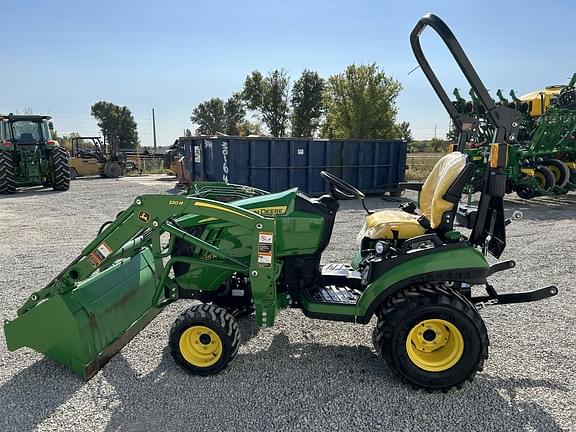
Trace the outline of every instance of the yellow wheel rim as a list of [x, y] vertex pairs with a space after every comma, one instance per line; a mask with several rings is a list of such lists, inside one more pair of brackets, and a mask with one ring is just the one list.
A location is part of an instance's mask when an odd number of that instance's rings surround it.
[[454, 324], [445, 320], [439, 319], [429, 319], [420, 322], [411, 329], [406, 340], [406, 351], [411, 361], [418, 367], [426, 371], [433, 372], [440, 372], [445, 371], [456, 365], [463, 355], [464, 347], [464, 342], [462, 334]]
[[556, 182], [558, 183], [560, 181], [561, 173], [558, 167], [554, 165], [549, 165], [547, 166], [553, 174], [554, 177]]
[[538, 185], [540, 188], [544, 188], [546, 186], [546, 182], [547, 182], [546, 178], [542, 173], [538, 172], [536, 172], [534, 176], [536, 178]]
[[179, 348], [182, 355], [187, 362], [196, 367], [208, 367], [213, 365], [222, 357], [222, 340], [215, 331], [205, 326], [192, 326], [184, 331], [181, 335], [179, 341]]

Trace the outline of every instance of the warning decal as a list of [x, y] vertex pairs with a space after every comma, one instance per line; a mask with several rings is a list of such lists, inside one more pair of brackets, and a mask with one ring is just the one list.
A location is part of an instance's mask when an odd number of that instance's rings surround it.
[[273, 233], [263, 232], [259, 233], [258, 246], [258, 267], [267, 268], [272, 266], [272, 257], [273, 237]]
[[99, 266], [112, 252], [112, 250], [104, 241], [87, 257], [87, 259], [91, 265], [95, 268]]

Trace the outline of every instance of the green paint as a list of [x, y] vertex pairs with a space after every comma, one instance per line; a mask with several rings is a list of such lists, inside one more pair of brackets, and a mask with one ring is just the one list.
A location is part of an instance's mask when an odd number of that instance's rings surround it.
[[356, 316], [364, 316], [367, 312], [371, 305], [382, 292], [399, 282], [427, 273], [452, 270], [465, 269], [484, 269], [488, 268], [488, 263], [482, 254], [477, 250], [470, 246], [465, 248], [448, 250], [443, 250], [439, 249], [437, 252], [412, 259], [396, 266], [391, 269], [369, 285], [363, 293], [356, 305]]

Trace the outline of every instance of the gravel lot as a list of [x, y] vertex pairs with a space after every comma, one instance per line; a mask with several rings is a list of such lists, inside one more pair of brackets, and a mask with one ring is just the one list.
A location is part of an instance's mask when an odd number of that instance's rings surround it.
[[[460, 391], [430, 394], [401, 384], [380, 358], [376, 357], [370, 339], [372, 325], [365, 326], [309, 320], [296, 310], [282, 311], [274, 328], [259, 331], [248, 321], [241, 321], [244, 342], [234, 363], [220, 375], [206, 378], [189, 376], [174, 364], [166, 347], [170, 324], [187, 305], [186, 301], [169, 306], [87, 384], [61, 366], [26, 348], [10, 354], [6, 349], [3, 331], [0, 337], [0, 431], [43, 430], [185, 430], [189, 431], [268, 430], [430, 430], [532, 431], [576, 430], [576, 295], [573, 284], [576, 258], [576, 194], [561, 198], [542, 198], [527, 202], [517, 199], [507, 199], [506, 210], [522, 209], [525, 218], [508, 227], [509, 246], [503, 259], [516, 259], [517, 268], [493, 276], [492, 281], [499, 290], [527, 290], [555, 283], [561, 291], [555, 298], [529, 304], [491, 307], [482, 311], [491, 337], [491, 352], [485, 370]], [[83, 179], [73, 182], [68, 193], [54, 193], [48, 190], [29, 189], [8, 197], [0, 197], [0, 317], [11, 320], [32, 291], [39, 289], [68, 264], [95, 235], [99, 226], [129, 205], [137, 194], [173, 192], [173, 182], [160, 177], [118, 179]], [[323, 261], [348, 261], [354, 252], [354, 239], [364, 216], [358, 202], [345, 202], [337, 219], [334, 235]], [[373, 198], [368, 201], [372, 208], [394, 207], [398, 204]]]

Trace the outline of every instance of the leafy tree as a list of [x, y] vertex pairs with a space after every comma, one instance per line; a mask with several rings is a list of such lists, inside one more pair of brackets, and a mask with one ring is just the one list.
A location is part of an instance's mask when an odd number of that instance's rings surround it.
[[312, 137], [318, 128], [323, 111], [323, 102], [324, 80], [315, 72], [305, 69], [299, 79], [293, 84], [291, 101], [292, 103], [292, 136], [297, 137]]
[[408, 122], [402, 122], [396, 125], [397, 134], [396, 137], [406, 141], [410, 143], [413, 139], [412, 133], [410, 127], [410, 123]]
[[229, 135], [240, 135], [240, 130], [239, 125], [243, 122], [246, 114], [241, 94], [235, 93], [225, 102], [219, 98], [213, 98], [207, 101], [200, 103], [192, 112], [191, 121], [199, 125], [195, 133], [203, 135], [213, 135], [217, 133], [225, 133]]
[[401, 89], [401, 84], [393, 78], [386, 75], [376, 64], [356, 66], [352, 63], [343, 73], [332, 76], [328, 79], [324, 99], [324, 103], [326, 111], [326, 120], [323, 130], [325, 136], [339, 138], [388, 138], [396, 135], [395, 124], [395, 117], [397, 112], [396, 99]]
[[254, 71], [246, 78], [242, 95], [248, 109], [257, 111], [261, 119], [268, 128], [273, 137], [283, 137], [285, 134], [289, 116], [289, 76], [285, 70], [274, 70], [265, 77], [258, 71]]
[[137, 125], [130, 110], [125, 106], [121, 107], [110, 102], [100, 101], [92, 105], [91, 110], [91, 115], [97, 120], [97, 124], [106, 140], [115, 143], [119, 148], [124, 149], [136, 148], [139, 144], [137, 129]]
[[195, 133], [202, 135], [213, 135], [219, 132], [224, 132], [226, 128], [225, 126], [226, 122], [225, 109], [223, 100], [219, 98], [213, 98], [199, 104], [192, 112], [191, 121], [199, 126], [198, 127]]
[[242, 97], [240, 93], [234, 93], [226, 102], [224, 106], [225, 114], [225, 127], [226, 134], [231, 135], [240, 135], [240, 126], [244, 121], [246, 113]]
[[79, 136], [81, 135], [75, 132], [72, 132], [68, 134], [60, 135], [58, 133], [55, 129], [50, 130], [52, 134], [52, 138], [57, 141], [58, 141], [59, 145], [67, 150], [73, 150], [72, 147], [72, 138], [74, 138]]

